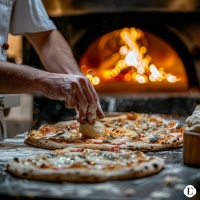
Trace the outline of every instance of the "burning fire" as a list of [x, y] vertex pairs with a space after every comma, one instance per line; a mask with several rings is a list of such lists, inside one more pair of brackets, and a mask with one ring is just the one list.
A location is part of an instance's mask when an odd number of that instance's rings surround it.
[[[98, 66], [88, 66], [84, 64], [81, 67], [82, 72], [83, 72], [93, 85], [97, 85], [101, 83], [111, 82], [115, 81], [134, 82], [142, 84], [150, 82], [165, 82], [174, 83], [180, 81], [181, 77], [166, 71], [163, 67], [159, 67], [155, 65], [152, 58], [148, 53], [148, 43], [144, 33], [140, 29], [132, 28], [124, 28], [118, 32], [118, 34], [113, 36], [113, 39], [109, 36], [104, 36], [100, 38], [97, 47], [99, 52], [102, 52], [102, 58], [104, 54], [104, 59], [102, 59]], [[113, 52], [110, 51], [113, 50]]]

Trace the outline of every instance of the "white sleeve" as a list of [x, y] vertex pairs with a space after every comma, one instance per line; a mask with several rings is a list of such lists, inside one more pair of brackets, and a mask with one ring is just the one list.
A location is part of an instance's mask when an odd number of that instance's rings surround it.
[[50, 20], [48, 15], [41, 1], [42, 0], [16, 0], [12, 12], [12, 16], [10, 24], [10, 33], [15, 34], [13, 35], [19, 34], [30, 33], [39, 32], [56, 29], [56, 27], [52, 21]]

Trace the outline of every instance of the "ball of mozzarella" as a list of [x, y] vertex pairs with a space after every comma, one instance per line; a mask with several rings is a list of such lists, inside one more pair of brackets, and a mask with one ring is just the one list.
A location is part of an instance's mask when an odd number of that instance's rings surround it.
[[101, 122], [97, 121], [96, 121], [94, 125], [88, 123], [80, 124], [80, 131], [83, 135], [83, 137], [88, 138], [94, 138], [98, 136], [103, 135], [105, 132], [105, 127]]

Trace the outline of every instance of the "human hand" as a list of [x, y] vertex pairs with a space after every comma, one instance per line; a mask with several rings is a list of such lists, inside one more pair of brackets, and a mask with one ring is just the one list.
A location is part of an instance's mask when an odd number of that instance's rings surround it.
[[89, 122], [90, 124], [94, 124], [97, 118], [101, 118], [104, 117], [104, 114], [99, 103], [99, 99], [97, 94], [94, 88], [86, 77], [79, 75], [60, 74], [54, 73], [49, 73], [48, 77], [43, 78], [42, 91], [48, 98], [53, 99], [61, 100], [65, 100], [65, 104], [67, 108], [75, 108], [78, 112], [79, 116], [78, 121], [81, 123]]

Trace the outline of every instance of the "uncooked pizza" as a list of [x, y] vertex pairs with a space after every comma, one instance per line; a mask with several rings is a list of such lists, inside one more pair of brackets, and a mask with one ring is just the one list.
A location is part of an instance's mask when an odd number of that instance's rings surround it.
[[109, 150], [117, 148], [129, 150], [154, 151], [160, 151], [182, 147], [183, 141], [184, 125], [179, 123], [177, 120], [166, 120], [165, 118], [158, 115], [154, 115], [141, 113], [126, 113], [122, 115], [111, 117], [106, 117], [97, 122], [93, 125], [86, 124], [80, 125], [76, 120], [72, 121], [61, 122], [53, 125], [47, 124], [42, 126], [37, 130], [32, 130], [26, 135], [25, 140], [26, 143], [38, 147], [50, 149], [61, 149], [69, 147], [85, 148], [103, 150]]
[[128, 179], [145, 177], [151, 175], [155, 174], [161, 171], [164, 166], [164, 162], [161, 158], [153, 156], [146, 156], [143, 152], [139, 151], [121, 150], [117, 148], [111, 151], [106, 151], [68, 147], [70, 148], [56, 150], [51, 153], [46, 154], [42, 154], [27, 158], [15, 158], [8, 161], [6, 168], [8, 172], [20, 178], [38, 180], [64, 182], [64, 181], [73, 182], [99, 182], [111, 180], [122, 179]]

